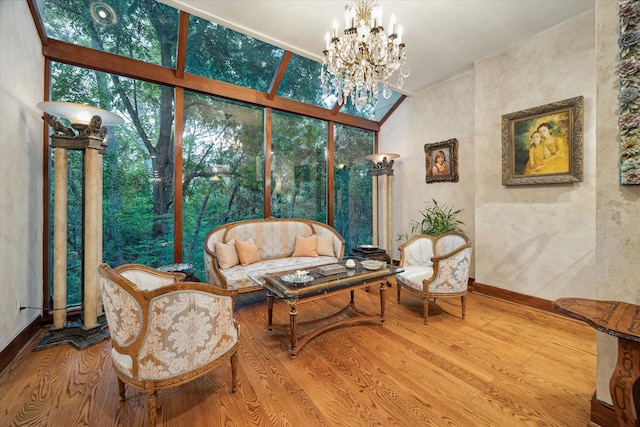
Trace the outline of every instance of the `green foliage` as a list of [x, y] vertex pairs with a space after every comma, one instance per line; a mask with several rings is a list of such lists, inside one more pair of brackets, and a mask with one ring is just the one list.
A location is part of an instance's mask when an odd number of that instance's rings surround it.
[[[365, 156], [374, 150], [374, 132], [339, 125], [335, 127], [335, 164], [347, 165], [346, 169], [334, 168], [334, 188], [328, 189], [327, 140], [329, 122], [286, 112], [274, 112], [272, 122], [272, 153], [265, 153], [265, 108], [185, 90], [183, 99], [182, 170], [175, 174], [175, 93], [172, 87], [61, 63], [52, 62], [51, 100], [92, 105], [112, 111], [124, 117], [125, 124], [109, 128], [106, 152], [103, 158], [103, 261], [112, 265], [139, 263], [155, 267], [180, 261], [194, 264], [198, 278], [204, 279], [203, 244], [206, 233], [219, 225], [233, 221], [264, 217], [265, 198], [271, 198], [271, 216], [300, 217], [329, 223], [327, 197], [334, 196], [334, 225], [347, 241], [346, 251], [359, 244], [371, 242], [371, 178]], [[44, 0], [46, 33], [56, 39], [170, 68], [174, 68], [178, 11], [151, 0], [109, 0], [110, 4], [121, 18], [112, 26], [98, 25], [92, 20], [85, 0]], [[190, 20], [187, 71], [210, 78], [260, 90], [269, 89], [284, 50], [193, 16]], [[70, 152], [69, 169], [68, 304], [80, 304], [82, 293], [82, 158]], [[320, 105], [319, 63], [294, 56], [278, 95]], [[271, 154], [272, 194], [265, 194], [264, 172], [265, 158]], [[182, 179], [182, 204], [174, 200], [174, 177]], [[174, 220], [177, 214], [182, 218], [182, 235], [175, 235]], [[182, 259], [174, 259], [174, 244], [182, 245]], [[280, 179], [280, 196], [275, 196], [275, 177]]]
[[460, 226], [465, 224], [457, 218], [461, 210], [454, 210], [446, 205], [440, 205], [434, 198], [432, 201], [421, 211], [422, 219], [419, 221], [412, 221], [411, 236], [407, 233], [398, 235], [398, 240], [408, 240], [412, 235], [423, 234], [436, 237], [449, 232], [457, 232], [464, 233]]

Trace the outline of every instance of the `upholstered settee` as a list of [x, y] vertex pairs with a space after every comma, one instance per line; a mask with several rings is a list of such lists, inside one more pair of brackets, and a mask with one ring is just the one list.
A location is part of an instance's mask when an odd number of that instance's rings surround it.
[[262, 289], [248, 275], [255, 272], [306, 268], [331, 263], [344, 256], [344, 238], [331, 226], [310, 220], [290, 218], [271, 218], [247, 220], [229, 223], [218, 227], [210, 231], [204, 239], [204, 263], [207, 283], [226, 289], [232, 289], [242, 293]]

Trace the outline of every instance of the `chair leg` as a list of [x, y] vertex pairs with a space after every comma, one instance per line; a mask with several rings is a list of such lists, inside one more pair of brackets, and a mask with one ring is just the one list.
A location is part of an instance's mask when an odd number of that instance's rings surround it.
[[150, 394], [148, 395], [147, 400], [147, 405], [148, 419], [149, 423], [147, 424], [151, 427], [154, 427], [156, 424], [157, 402], [158, 395], [156, 389]]
[[461, 297], [462, 313], [462, 319], [465, 319], [466, 309], [466, 295], [462, 295]]
[[423, 297], [423, 308], [424, 324], [426, 325], [428, 322], [429, 302], [429, 298], [425, 297], [424, 299]]
[[401, 286], [398, 282], [396, 285], [397, 289], [397, 303], [400, 303], [400, 296], [401, 290]]
[[231, 362], [232, 382], [232, 392], [236, 392], [237, 391], [238, 379], [238, 354], [237, 350], [232, 354], [231, 358]]
[[119, 400], [120, 402], [124, 402], [125, 400], [125, 384], [118, 376], [117, 378], [119, 393]]

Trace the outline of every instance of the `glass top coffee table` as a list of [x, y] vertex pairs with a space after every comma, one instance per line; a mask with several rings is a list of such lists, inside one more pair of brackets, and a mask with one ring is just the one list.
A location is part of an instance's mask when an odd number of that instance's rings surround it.
[[[344, 325], [362, 322], [373, 322], [383, 324], [385, 320], [385, 289], [396, 283], [395, 275], [402, 272], [402, 269], [380, 261], [378, 268], [367, 265], [367, 261], [355, 261], [355, 268], [346, 268], [346, 259], [335, 264], [343, 266], [344, 270], [333, 274], [324, 275], [322, 271], [326, 266], [307, 268], [307, 277], [294, 277], [297, 269], [273, 272], [261, 272], [249, 274], [250, 278], [267, 290], [268, 331], [278, 330], [289, 335], [290, 339], [289, 355], [293, 359], [306, 343], [319, 334]], [[298, 306], [303, 303], [341, 293], [350, 293], [348, 304], [339, 310], [330, 314], [322, 313], [320, 318], [298, 322]], [[380, 314], [365, 313], [355, 306], [355, 290], [378, 286], [380, 293]], [[289, 323], [273, 324], [273, 309], [274, 299], [286, 301], [289, 307]], [[349, 311], [349, 317], [341, 316]]]

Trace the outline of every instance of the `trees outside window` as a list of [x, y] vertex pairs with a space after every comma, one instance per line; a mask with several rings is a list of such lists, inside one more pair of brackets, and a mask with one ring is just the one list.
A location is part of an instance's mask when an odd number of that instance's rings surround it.
[[351, 249], [360, 245], [372, 243], [372, 179], [370, 173], [370, 166], [365, 156], [373, 152], [375, 136], [373, 132], [347, 126], [335, 124], [334, 151], [334, 226], [345, 239], [345, 250], [347, 254]]
[[[347, 249], [371, 240], [371, 181], [364, 157], [374, 151], [374, 132], [336, 124], [330, 119], [315, 118], [313, 109], [291, 107], [296, 101], [327, 109], [319, 83], [319, 64], [295, 55], [277, 90], [275, 77], [285, 51], [201, 18], [189, 17], [185, 69], [176, 70], [179, 11], [152, 0], [113, 0], [88, 4], [83, 0], [42, 0], [37, 3], [48, 38], [104, 52], [105, 62], [131, 64], [108, 53], [172, 70], [170, 78], [157, 69], [152, 79], [147, 72], [137, 74], [135, 67], [103, 73], [98, 65], [79, 66], [83, 58], [51, 60], [51, 100], [73, 102], [102, 108], [125, 117], [125, 124], [109, 129], [106, 151], [103, 158], [103, 260], [113, 266], [125, 263], [139, 263], [156, 267], [180, 261], [195, 265], [197, 276], [203, 278], [203, 244], [206, 233], [214, 227], [231, 221], [264, 217], [266, 212], [275, 217], [300, 217], [334, 225], [347, 239]], [[83, 243], [82, 238], [82, 155], [71, 152], [69, 156], [68, 213], [68, 306], [81, 303]], [[210, 80], [211, 87], [228, 84], [257, 91], [253, 98], [244, 92], [237, 99], [227, 90], [225, 99], [184, 88], [177, 75], [186, 73]], [[280, 105], [285, 111], [250, 103], [271, 91], [289, 102]], [[50, 205], [53, 210], [53, 149], [51, 153]], [[330, 151], [330, 126], [335, 126], [335, 153]], [[328, 162], [333, 162], [333, 186], [328, 186]], [[50, 254], [53, 250], [52, 223], [49, 234]], [[329, 200], [334, 204], [333, 217], [329, 217]], [[265, 156], [269, 156], [270, 170], [265, 171]], [[197, 89], [206, 92], [206, 83]], [[53, 271], [48, 272], [52, 284]]]
[[183, 167], [182, 171], [183, 203], [182, 219], [183, 223], [183, 258], [195, 266], [200, 278], [204, 276], [203, 257], [204, 239], [209, 230], [228, 222], [246, 219], [260, 218], [264, 217], [263, 155], [264, 133], [264, 109], [191, 92], [185, 92], [184, 111], [185, 120], [182, 147]]
[[326, 186], [327, 166], [326, 158], [327, 152], [327, 123], [322, 121], [286, 113], [273, 112], [271, 163], [272, 167], [271, 176], [272, 187], [271, 202], [271, 212], [273, 216], [287, 218], [305, 218], [327, 223], [327, 190]]

